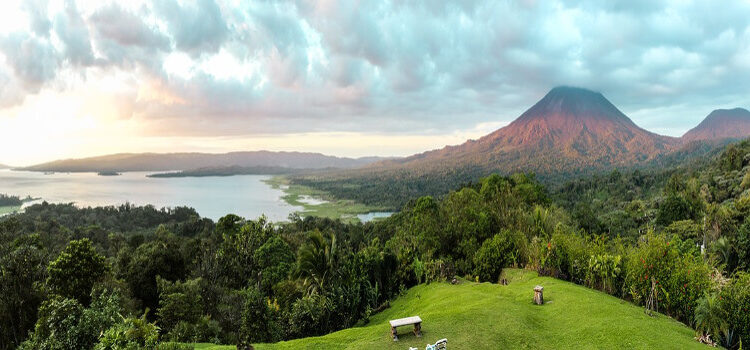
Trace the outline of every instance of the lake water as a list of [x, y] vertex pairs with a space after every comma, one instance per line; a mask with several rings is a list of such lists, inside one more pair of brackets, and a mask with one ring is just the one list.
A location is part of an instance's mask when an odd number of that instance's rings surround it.
[[128, 202], [138, 205], [151, 204], [158, 208], [165, 207], [186, 206], [195, 208], [200, 215], [215, 220], [229, 213], [252, 219], [264, 214], [272, 221], [285, 221], [289, 214], [304, 209], [284, 202], [281, 198], [284, 194], [282, 190], [273, 188], [262, 181], [271, 177], [260, 175], [244, 175], [221, 177], [147, 178], [148, 172], [130, 172], [117, 176], [100, 176], [94, 173], [57, 173], [46, 175], [40, 172], [0, 170], [0, 192], [10, 195], [38, 197], [50, 203], [63, 203], [74, 202], [78, 207], [93, 206], [117, 205]]

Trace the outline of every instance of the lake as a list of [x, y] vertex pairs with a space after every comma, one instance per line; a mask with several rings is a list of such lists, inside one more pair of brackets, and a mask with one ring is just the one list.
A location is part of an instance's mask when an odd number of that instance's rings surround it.
[[252, 220], [264, 214], [272, 221], [285, 221], [289, 214], [304, 209], [289, 204], [282, 200], [283, 190], [275, 189], [262, 181], [271, 177], [262, 175], [245, 175], [218, 177], [150, 178], [145, 176], [151, 172], [130, 172], [117, 176], [100, 176], [94, 173], [62, 173], [46, 174], [39, 172], [0, 170], [0, 192], [10, 195], [38, 197], [50, 203], [63, 203], [74, 202], [78, 207], [116, 205], [128, 202], [138, 205], [151, 204], [158, 208], [165, 207], [186, 206], [195, 208], [200, 215], [216, 220], [230, 212]]

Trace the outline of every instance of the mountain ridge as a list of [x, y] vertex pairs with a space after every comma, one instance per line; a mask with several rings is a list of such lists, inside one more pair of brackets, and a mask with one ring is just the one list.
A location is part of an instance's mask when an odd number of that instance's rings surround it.
[[351, 158], [330, 156], [319, 153], [308, 152], [264, 151], [243, 151], [223, 153], [182, 152], [170, 153], [119, 153], [93, 157], [64, 159], [18, 168], [17, 170], [71, 172], [88, 172], [111, 171], [123, 172], [132, 171], [168, 171], [191, 170], [209, 167], [279, 167], [295, 169], [353, 168], [365, 165], [371, 162], [382, 160], [387, 158], [373, 157]]

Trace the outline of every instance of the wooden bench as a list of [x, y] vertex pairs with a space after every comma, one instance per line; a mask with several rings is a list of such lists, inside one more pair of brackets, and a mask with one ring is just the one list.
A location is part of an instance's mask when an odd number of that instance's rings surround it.
[[413, 332], [417, 337], [421, 337], [421, 325], [422, 319], [418, 316], [409, 317], [395, 320], [389, 321], [391, 328], [391, 333], [394, 341], [398, 341], [397, 331], [397, 327], [409, 325], [413, 325], [414, 327]]

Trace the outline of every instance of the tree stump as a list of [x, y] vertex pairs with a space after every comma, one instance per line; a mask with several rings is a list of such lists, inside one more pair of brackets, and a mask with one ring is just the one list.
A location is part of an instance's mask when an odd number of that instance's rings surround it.
[[542, 305], [544, 304], [543, 293], [543, 287], [541, 286], [537, 286], [535, 287], [534, 288], [534, 303], [538, 305]]

